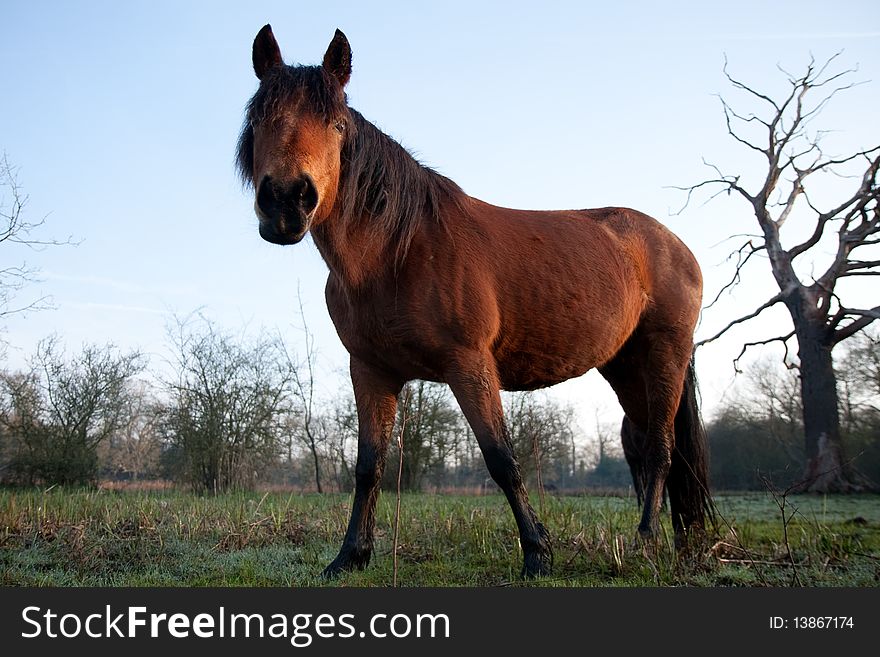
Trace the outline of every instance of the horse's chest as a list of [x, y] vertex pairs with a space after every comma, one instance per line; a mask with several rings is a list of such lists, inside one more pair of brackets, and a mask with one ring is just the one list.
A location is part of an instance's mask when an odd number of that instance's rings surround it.
[[417, 378], [435, 380], [439, 378], [439, 369], [432, 354], [430, 331], [417, 330], [412, 314], [403, 311], [398, 307], [376, 298], [343, 298], [328, 291], [327, 299], [329, 312], [342, 342], [350, 354], [364, 362], [371, 363], [399, 373], [406, 379]]

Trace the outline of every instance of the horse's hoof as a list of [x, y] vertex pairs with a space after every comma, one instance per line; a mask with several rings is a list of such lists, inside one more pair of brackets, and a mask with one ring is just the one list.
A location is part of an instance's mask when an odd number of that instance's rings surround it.
[[355, 555], [350, 553], [341, 553], [321, 572], [321, 578], [325, 580], [332, 580], [344, 573], [356, 570], [364, 570], [370, 561], [370, 554]]
[[542, 524], [538, 523], [538, 529], [541, 536], [541, 539], [537, 546], [524, 555], [524, 564], [521, 573], [521, 578], [526, 579], [549, 576], [552, 572], [553, 556], [549, 533]]
[[540, 577], [545, 577], [551, 575], [552, 571], [552, 552], [548, 553], [534, 553], [525, 558], [523, 567], [521, 574], [521, 579], [534, 579]]
[[639, 526], [638, 531], [638, 535], [642, 542], [647, 543], [652, 543], [657, 541], [659, 532], [653, 528], [649, 527], [645, 527]]
[[321, 579], [328, 581], [335, 579], [344, 572], [347, 570], [339, 564], [338, 564], [336, 559], [321, 571]]

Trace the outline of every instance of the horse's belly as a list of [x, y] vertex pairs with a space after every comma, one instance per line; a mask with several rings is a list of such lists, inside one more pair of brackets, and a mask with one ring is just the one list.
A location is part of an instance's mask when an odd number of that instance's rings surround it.
[[584, 374], [591, 369], [602, 366], [614, 357], [635, 329], [645, 304], [645, 295], [640, 291], [626, 290], [616, 298], [618, 302], [599, 311], [595, 308], [571, 308], [551, 313], [536, 313], [527, 318], [519, 317], [501, 330], [494, 352], [502, 388], [509, 390], [527, 390], [547, 387]]
[[508, 355], [504, 360], [497, 363], [497, 368], [502, 389], [511, 391], [522, 390], [532, 390], [548, 387], [582, 375], [598, 365], [586, 359], [574, 359], [570, 357], [548, 357], [546, 353], [539, 354], [524, 352], [515, 352]]

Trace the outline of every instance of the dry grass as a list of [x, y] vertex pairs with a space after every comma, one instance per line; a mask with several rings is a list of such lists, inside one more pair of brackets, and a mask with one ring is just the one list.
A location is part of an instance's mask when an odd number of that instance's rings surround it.
[[[503, 496], [403, 494], [398, 553], [398, 579], [402, 586], [669, 586], [792, 585], [794, 571], [805, 586], [874, 586], [880, 583], [880, 496], [793, 497], [787, 543], [770, 495], [721, 496], [718, 501], [726, 525], [686, 557], [675, 553], [668, 532], [651, 548], [634, 539], [638, 513], [631, 497], [547, 497], [544, 521], [554, 537], [555, 575], [532, 583], [518, 580], [521, 556], [512, 517]], [[171, 490], [0, 490], [0, 585], [260, 586], [326, 585], [316, 577], [334, 555], [348, 518], [350, 496], [337, 494], [247, 493], [202, 497]], [[369, 569], [346, 576], [329, 585], [389, 586], [393, 578], [393, 532], [395, 495], [382, 496], [377, 515], [376, 551]]]

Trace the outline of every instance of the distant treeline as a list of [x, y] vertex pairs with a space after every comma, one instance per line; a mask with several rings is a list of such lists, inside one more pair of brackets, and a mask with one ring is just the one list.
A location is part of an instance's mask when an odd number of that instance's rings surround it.
[[[144, 356], [107, 346], [87, 346], [74, 355], [65, 354], [56, 339], [41, 342], [25, 371], [0, 373], [0, 483], [32, 485], [92, 485], [102, 481], [168, 480], [204, 493], [271, 485], [319, 491], [352, 489], [357, 445], [357, 415], [351, 394], [345, 390], [328, 402], [320, 402], [316, 393], [314, 352], [295, 358], [279, 338], [239, 339], [201, 318], [180, 323], [169, 340], [174, 357], [161, 375], [149, 370]], [[766, 360], [746, 371], [739, 386], [707, 425], [713, 487], [718, 490], [783, 489], [797, 482], [804, 469], [804, 445], [797, 371]], [[540, 393], [505, 394], [506, 415], [514, 447], [532, 491], [626, 490], [632, 485], [620, 446], [619, 426], [597, 426], [591, 436], [579, 435], [571, 408]], [[446, 386], [414, 381], [402, 392], [383, 485], [394, 489], [398, 475], [398, 436], [404, 453], [399, 483], [404, 490], [494, 490], [476, 442]], [[880, 342], [868, 334], [857, 337], [838, 364], [846, 454], [869, 486], [880, 482]]]

